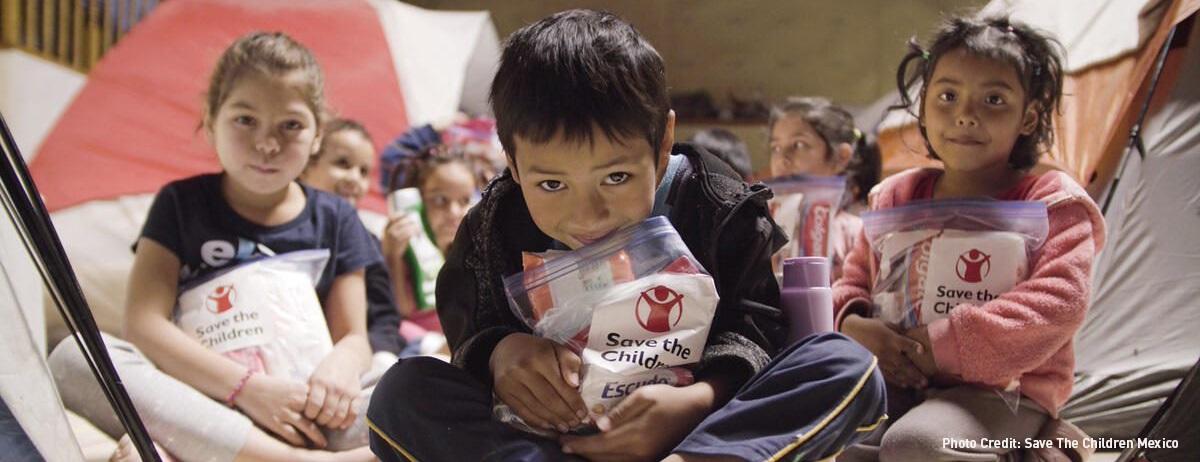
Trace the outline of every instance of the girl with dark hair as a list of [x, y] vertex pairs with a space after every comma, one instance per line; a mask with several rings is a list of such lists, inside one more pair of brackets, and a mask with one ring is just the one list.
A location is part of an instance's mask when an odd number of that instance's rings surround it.
[[[388, 175], [389, 190], [416, 188], [420, 191], [423, 207], [421, 214], [394, 214], [390, 217], [383, 236], [383, 250], [384, 258], [392, 272], [393, 286], [401, 313], [425, 330], [441, 331], [434, 309], [420, 311], [417, 306], [412, 276], [404, 257], [410, 241], [424, 226], [429, 233], [430, 238], [443, 254], [447, 252], [464, 217], [478, 195], [479, 181], [472, 164], [461, 147], [434, 144], [423, 148], [420, 152], [402, 159]], [[414, 340], [421, 332], [409, 334], [409, 340]]]
[[878, 182], [880, 174], [879, 150], [869, 148], [863, 133], [856, 128], [853, 118], [847, 110], [821, 97], [790, 97], [772, 108], [768, 122], [771, 176], [781, 177], [799, 174], [817, 176], [845, 175], [847, 179], [847, 192], [830, 229], [830, 256], [832, 260], [831, 275], [835, 281], [841, 274], [841, 265], [863, 226], [855, 212], [861, 209], [871, 188]]
[[[379, 252], [348, 202], [297, 181], [321, 146], [327, 123], [321, 68], [309, 50], [285, 34], [256, 32], [237, 39], [219, 58], [206, 93], [202, 127], [212, 144], [222, 171], [173, 181], [157, 193], [137, 242], [125, 308], [124, 339], [105, 336], [108, 351], [151, 437], [180, 460], [235, 461], [372, 461], [362, 412], [372, 389], [363, 379], [372, 358], [367, 336], [365, 269], [381, 260]], [[188, 288], [237, 265], [288, 252], [327, 249], [330, 256], [315, 286], [332, 344], [306, 380], [268, 371], [257, 354], [222, 354], [196, 337], [201, 329], [188, 330], [177, 324], [179, 298]], [[75, 342], [66, 340], [48, 358], [65, 404], [114, 436], [120, 429]], [[115, 460], [133, 453], [119, 450]], [[215, 326], [229, 326], [228, 317]]]
[[[995, 199], [1003, 201], [1038, 201], [1045, 204], [1048, 235], [1029, 257], [1027, 277], [995, 298], [955, 304], [944, 317], [904, 330], [873, 316], [872, 281], [880, 262], [865, 235], [860, 234], [833, 289], [837, 328], [876, 354], [888, 385], [889, 424], [880, 427], [866, 443], [848, 449], [838, 460], [1008, 460], [1021, 455], [1002, 445], [969, 444], [984, 441], [1024, 441], [1062, 435], [1055, 419], [1071, 391], [1074, 368], [1073, 338], [1088, 308], [1091, 267], [1104, 242], [1104, 222], [1096, 205], [1076, 182], [1062, 172], [1030, 173], [1040, 153], [1052, 141], [1052, 117], [1062, 93], [1062, 67], [1052, 39], [1031, 28], [1003, 17], [980, 19], [962, 17], [944, 23], [927, 50], [916, 45], [901, 62], [897, 81], [908, 106], [906, 89], [920, 79], [917, 118], [931, 156], [942, 161], [942, 168], [913, 169], [888, 178], [872, 191], [869, 200], [871, 211], [889, 209], [928, 199]], [[1022, 397], [1015, 407], [1007, 397], [1016, 389]], [[905, 79], [911, 66], [914, 79]]]

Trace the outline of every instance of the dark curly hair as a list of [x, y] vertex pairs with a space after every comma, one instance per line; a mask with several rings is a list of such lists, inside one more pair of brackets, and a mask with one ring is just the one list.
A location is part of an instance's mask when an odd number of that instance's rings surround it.
[[[897, 83], [902, 102], [890, 109], [907, 109], [912, 113], [913, 101], [907, 90], [919, 79], [921, 83], [919, 101], [924, 101], [929, 82], [939, 59], [951, 51], [962, 49], [972, 55], [1000, 61], [1010, 65], [1015, 69], [1026, 96], [1026, 104], [1033, 104], [1038, 116], [1037, 126], [1030, 135], [1020, 135], [1009, 158], [1010, 167], [1019, 170], [1027, 170], [1035, 165], [1043, 150], [1053, 144], [1053, 114], [1058, 111], [1063, 87], [1063, 68], [1060, 56], [1061, 45], [1049, 34], [1001, 16], [979, 19], [964, 17], [951, 18], [940, 25], [928, 49], [923, 48], [913, 39], [909, 41], [909, 51], [902, 60], [897, 71]], [[929, 143], [923, 123], [920, 130], [931, 158], [940, 160]], [[914, 116], [921, 118], [924, 111], [922, 106]]]

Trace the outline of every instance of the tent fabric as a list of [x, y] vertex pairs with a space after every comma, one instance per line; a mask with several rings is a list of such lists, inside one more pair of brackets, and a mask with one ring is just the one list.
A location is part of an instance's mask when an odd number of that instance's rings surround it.
[[[202, 98], [211, 69], [224, 48], [236, 38], [254, 30], [281, 30], [311, 49], [325, 70], [327, 100], [337, 113], [357, 118], [381, 140], [408, 127], [405, 103], [378, 13], [369, 3], [359, 0], [297, 1], [184, 0], [163, 3], [106, 54], [88, 76], [87, 83], [43, 143], [30, 169], [51, 212], [90, 200], [155, 191], [169, 180], [220, 169], [199, 125], [202, 115]], [[382, 207], [381, 195], [376, 194], [375, 207]]]
[[1144, 436], [1149, 438], [1176, 441], [1180, 445], [1175, 448], [1151, 448], [1146, 450], [1147, 459], [1157, 462], [1188, 462], [1200, 460], [1200, 426], [1196, 426], [1196, 416], [1200, 411], [1200, 362], [1197, 362], [1181, 382], [1168, 401], [1168, 408], [1164, 409], [1160, 417]]
[[[0, 324], [0, 397], [7, 406], [13, 420], [23, 429], [29, 441], [46, 460], [70, 462], [83, 460], [83, 456], [71, 430], [44, 356], [39, 349], [15, 295], [17, 291], [15, 287], [8, 287], [9, 299], [0, 301], [0, 315], [7, 321]], [[8, 269], [4, 268], [4, 285], [12, 284]], [[3, 453], [0, 458], [6, 460], [19, 455]], [[31, 460], [22, 457], [13, 460]]]
[[[469, 113], [478, 114], [489, 112], [487, 93], [498, 62], [501, 47], [488, 13], [469, 11], [453, 12], [426, 10], [393, 0], [370, 0], [370, 4], [376, 9], [384, 36], [393, 54], [394, 69], [404, 90], [405, 100], [409, 120], [415, 123], [449, 120], [459, 108]], [[378, 134], [389, 139], [398, 135], [400, 130]]]
[[[1117, 74], [1106, 82], [1097, 83], [1096, 98], [1111, 98], [1107, 111], [1115, 110], [1120, 116], [1114, 124], [1102, 126], [1103, 120], [1094, 117], [1105, 112], [1089, 114], [1085, 112], [1078, 113], [1081, 117], [1077, 119], [1061, 117], [1058, 121], [1066, 130], [1080, 132], [1086, 137], [1099, 140], [1098, 151], [1084, 152], [1080, 148], [1089, 146], [1072, 147], [1059, 144], [1056, 148], [1057, 155], [1085, 156], [1090, 162], [1083, 164], [1091, 167], [1083, 173], [1089, 179], [1088, 190], [1095, 197], [1099, 197], [1114, 175], [1117, 163], [1127, 143], [1128, 135], [1141, 108], [1141, 102], [1145, 101], [1152, 71], [1156, 62], [1158, 51], [1163, 47], [1172, 26], [1195, 13], [1200, 7], [1200, 0], [1174, 0], [1165, 8], [1154, 10], [1164, 12], [1160, 17], [1159, 25], [1145, 45], [1135, 56], [1128, 58], [1135, 60], [1130, 73], [1126, 75]], [[1172, 75], [1168, 72], [1163, 75]]]
[[1126, 169], [1115, 191], [1106, 217], [1109, 233], [1109, 246], [1099, 260], [1093, 282], [1093, 305], [1076, 338], [1077, 374], [1075, 393], [1061, 413], [1093, 436], [1131, 437], [1135, 434], [1200, 356], [1200, 317], [1195, 316], [1200, 310], [1200, 243], [1194, 230], [1200, 229], [1200, 125], [1200, 55], [1200, 27], [1192, 24], [1187, 48], [1179, 49], [1181, 62], [1175, 84], [1158, 90], [1165, 95], [1165, 101], [1148, 117], [1143, 133], [1147, 155], [1144, 159], [1131, 152], [1125, 159]]
[[1074, 73], [1100, 63], [1112, 60], [1138, 50], [1159, 22], [1152, 12], [1170, 2], [1166, 0], [1060, 0], [1052, 1], [994, 0], [980, 10], [980, 16], [1006, 14], [1017, 20], [1041, 29], [1054, 31], [1059, 41], [1070, 53], [1064, 67], [1065, 72]]

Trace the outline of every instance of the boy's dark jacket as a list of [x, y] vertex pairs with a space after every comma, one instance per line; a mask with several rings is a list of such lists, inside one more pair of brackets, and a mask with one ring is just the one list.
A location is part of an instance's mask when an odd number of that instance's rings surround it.
[[[743, 380], [761, 369], [782, 346], [785, 327], [779, 305], [779, 290], [770, 265], [770, 257], [787, 239], [770, 218], [766, 201], [773, 195], [763, 184], [747, 185], [724, 162], [707, 152], [686, 144], [674, 145], [674, 152], [687, 157], [679, 168], [667, 200], [671, 209], [669, 219], [693, 254], [715, 280], [720, 300], [703, 357], [694, 372], [701, 380], [707, 371], [730, 373]], [[452, 350], [453, 362], [487, 385], [493, 383], [488, 361], [496, 345], [506, 334], [531, 331], [511, 312], [501, 278], [522, 271], [521, 251], [540, 252], [550, 248], [553, 240], [538, 229], [531, 218], [518, 185], [506, 171], [488, 185], [479, 204], [470, 210], [458, 231], [439, 276], [436, 295], [438, 314]]]

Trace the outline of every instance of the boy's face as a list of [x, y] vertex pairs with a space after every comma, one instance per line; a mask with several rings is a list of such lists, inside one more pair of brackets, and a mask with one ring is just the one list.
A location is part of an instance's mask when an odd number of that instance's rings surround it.
[[599, 128], [593, 128], [592, 143], [567, 142], [560, 134], [545, 143], [535, 144], [517, 135], [514, 140], [516, 148], [514, 178], [519, 184], [533, 220], [542, 232], [573, 249], [598, 241], [618, 230], [638, 223], [649, 217], [653, 205], [656, 188], [665, 170], [673, 139], [674, 115], [670, 114], [662, 145], [654, 150], [642, 137], [610, 140]]

